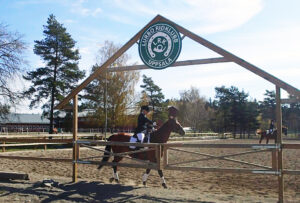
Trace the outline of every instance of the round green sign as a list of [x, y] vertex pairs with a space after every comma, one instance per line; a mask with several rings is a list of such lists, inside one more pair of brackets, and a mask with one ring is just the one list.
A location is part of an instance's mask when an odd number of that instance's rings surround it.
[[163, 69], [171, 65], [175, 62], [179, 55], [181, 50], [182, 45], [180, 33], [178, 32], [176, 28], [169, 24], [160, 22], [152, 25], [145, 30], [141, 37], [139, 41], [139, 54], [144, 64], [151, 68], [156, 69]]

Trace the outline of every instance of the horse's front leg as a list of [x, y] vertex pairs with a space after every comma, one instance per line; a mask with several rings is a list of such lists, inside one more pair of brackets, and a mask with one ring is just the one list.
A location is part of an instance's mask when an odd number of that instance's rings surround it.
[[112, 169], [113, 167], [113, 176], [108, 180], [111, 182], [116, 181], [118, 183], [119, 182], [119, 178], [117, 170], [117, 166], [113, 166]]
[[164, 178], [162, 170], [158, 170], [158, 173], [161, 179], [162, 185], [164, 188], [167, 188], [166, 182]]
[[262, 133], [259, 141], [259, 143], [260, 145], [262, 141], [264, 136], [263, 135]]
[[[119, 178], [117, 170], [117, 166], [113, 166], [112, 169], [113, 167], [113, 176], [114, 177], [110, 178], [110, 182], [116, 181], [115, 182], [119, 183]], [[111, 162], [117, 163], [121, 161], [123, 159], [120, 157], [114, 157], [114, 160]]]
[[146, 169], [145, 175], [144, 173], [142, 177], [143, 185], [146, 186], [146, 182], [149, 176], [151, 169]]

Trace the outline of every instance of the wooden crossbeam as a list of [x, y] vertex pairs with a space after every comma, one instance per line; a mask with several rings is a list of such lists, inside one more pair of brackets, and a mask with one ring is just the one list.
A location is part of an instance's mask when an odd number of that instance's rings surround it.
[[188, 171], [192, 171], [211, 172], [215, 172], [234, 173], [248, 173], [272, 175], [278, 175], [278, 171], [263, 169], [254, 169], [236, 168], [220, 168], [202, 167], [182, 167], [170, 166], [166, 166], [165, 169], [168, 170], [173, 170]]
[[[271, 169], [271, 167], [261, 165], [253, 163], [251, 163], [239, 160], [227, 158], [224, 156], [217, 156], [205, 153], [196, 152], [192, 152], [184, 150], [176, 149], [172, 148], [172, 150], [177, 151], [183, 152], [196, 154], [204, 156], [206, 156], [210, 157], [214, 159], [219, 159], [228, 161], [238, 163], [247, 165], [254, 166], [267, 169]], [[192, 161], [187, 161], [178, 163], [170, 164], [169, 165], [183, 164], [184, 163], [198, 162], [200, 160], [194, 160]]]
[[[205, 158], [194, 160], [190, 162], [193, 162], [206, 161], [214, 159], [222, 159], [228, 157], [243, 155], [247, 154], [263, 152], [270, 151], [267, 149], [263, 149], [261, 150], [257, 150], [245, 151], [245, 152], [229, 154], [221, 156]], [[197, 153], [198, 152], [194, 152], [186, 151], [187, 153], [198, 154], [204, 156], [205, 156], [205, 155]], [[183, 164], [184, 162], [176, 162], [178, 163], [171, 164], [169, 165]], [[172, 148], [167, 148], [172, 150], [174, 149]], [[186, 162], [187, 164], [188, 162], [188, 161]]]
[[[138, 168], [153, 169], [157, 169], [157, 165], [156, 163], [148, 162], [144, 163], [146, 164], [135, 164], [116, 162], [107, 162], [95, 161], [91, 161], [77, 160], [77, 163], [82, 164], [92, 164], [97, 165], [112, 166], [127, 167]], [[140, 159], [139, 161], [141, 161]]]
[[281, 103], [283, 104], [287, 104], [300, 103], [300, 99], [295, 98], [292, 98], [288, 99], [281, 99]]
[[13, 138], [0, 138], [0, 142], [4, 142], [7, 143], [11, 142], [18, 143], [63, 143], [68, 144], [66, 143], [71, 143], [74, 141], [71, 139], [47, 139], [43, 138], [41, 139], [25, 138], [19, 138], [21, 139]]
[[204, 148], [247, 148], [260, 149], [275, 148], [278, 146], [274, 144], [206, 144], [188, 143], [165, 143], [164, 145], [168, 147], [174, 147], [191, 148], [195, 148], [199, 147]]
[[0, 154], [0, 158], [3, 159], [8, 159], [25, 160], [42, 161], [60, 162], [67, 162], [72, 163], [73, 160], [72, 159], [64, 158], [55, 158], [39, 157], [32, 157], [18, 156], [8, 155], [4, 155]]
[[0, 180], [29, 180], [29, 175], [24, 173], [8, 172], [1, 172], [0, 170]]
[[[132, 45], [138, 41], [144, 31], [151, 25], [157, 22], [166, 22], [176, 27], [182, 34], [199, 43], [211, 50], [219, 54], [225, 58], [223, 62], [231, 61], [243, 67], [257, 75], [265, 79], [295, 96], [300, 100], [300, 91], [296, 88], [283, 81], [268, 73], [231, 53], [214, 44], [199, 36], [169, 20], [162, 16], [158, 15], [152, 20], [144, 27], [132, 38], [122, 47], [110, 58], [101, 66], [97, 69], [86, 79], [78, 86], [54, 108], [57, 109], [63, 109], [65, 105], [67, 105], [72, 98], [77, 94], [99, 75], [106, 71], [107, 68], [118, 58], [129, 49]], [[127, 67], [129, 71], [129, 69], [134, 70], [134, 67]], [[137, 68], [143, 69], [146, 68], [141, 66]], [[182, 62], [188, 65], [189, 62]], [[114, 69], [120, 71], [122, 69]]]
[[28, 146], [32, 146], [47, 145], [57, 145], [62, 143], [30, 143], [22, 144], [24, 143], [20, 144], [13, 144], [15, 143], [11, 144], [7, 144], [8, 143], [4, 144], [0, 144], [0, 147], [17, 147]]
[[285, 90], [291, 94], [294, 95], [300, 99], [300, 91], [296, 88], [283, 81], [252, 64], [240, 58], [224, 49], [199, 36], [194, 33], [175, 23], [163, 17], [161, 17], [160, 22], [165, 22], [170, 24], [176, 27], [178, 30], [180, 32], [191, 39], [201, 44], [211, 50], [217, 53], [231, 61], [232, 61], [259, 76], [265, 79], [279, 87]]
[[153, 24], [157, 22], [161, 19], [161, 16], [157, 16], [152, 20], [143, 28], [132, 38], [122, 47], [113, 55], [100, 67], [97, 69], [86, 79], [77, 87], [66, 97], [54, 108], [57, 109], [63, 109], [64, 106], [68, 104], [68, 102], [84, 88], [100, 74], [104, 72], [111, 64], [129, 49], [132, 45], [138, 41], [142, 34], [146, 29], [148, 27]]
[[[232, 62], [224, 57], [219, 57], [217, 58], [198, 59], [192, 60], [178, 61], [171, 65], [170, 67], [186, 66], [195, 65], [199, 65], [215, 63]], [[115, 72], [128, 71], [139, 70], [150, 69], [148, 66], [144, 65], [135, 65], [131, 66], [115, 67], [107, 69], [108, 72]]]

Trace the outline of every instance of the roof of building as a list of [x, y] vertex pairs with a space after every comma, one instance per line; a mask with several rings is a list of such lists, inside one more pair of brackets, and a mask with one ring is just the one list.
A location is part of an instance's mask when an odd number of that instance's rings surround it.
[[11, 113], [7, 115], [6, 118], [1, 118], [0, 116], [0, 123], [16, 123], [20, 124], [24, 123], [29, 124], [49, 124], [49, 119], [45, 118], [43, 118], [41, 114], [23, 114]]

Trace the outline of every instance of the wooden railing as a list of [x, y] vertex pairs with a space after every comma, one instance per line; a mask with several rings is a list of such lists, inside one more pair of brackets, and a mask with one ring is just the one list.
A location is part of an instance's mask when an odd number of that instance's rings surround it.
[[[155, 143], [144, 144], [136, 143], [112, 142], [85, 140], [80, 140], [74, 141], [71, 139], [49, 139], [43, 138], [39, 139], [13, 138], [1, 138], [0, 142], [28, 143], [53, 144], [68, 144], [73, 143], [73, 146], [76, 146], [73, 151], [76, 150], [75, 156], [71, 159], [36, 157], [28, 157], [0, 154], [0, 158], [43, 161], [64, 162], [69, 162], [77, 165], [78, 164], [91, 164], [115, 166], [125, 167], [157, 169], [176, 170], [188, 171], [211, 172], [238, 173], [253, 173], [271, 175], [276, 175], [282, 178], [284, 174], [296, 175], [300, 175], [300, 169], [292, 170], [280, 168], [278, 155], [281, 150], [300, 149], [300, 144], [250, 144], [205, 144], [183, 143], [163, 143], [165, 144]], [[135, 151], [131, 151], [120, 153], [108, 152], [110, 156], [120, 156], [126, 158], [131, 154], [151, 151], [155, 150], [156, 163], [151, 163], [133, 158], [130, 159], [139, 163], [118, 163], [104, 162], [91, 160], [92, 157], [80, 158], [80, 148], [85, 147], [101, 152], [102, 156], [98, 156], [98, 158], [104, 157], [104, 149], [97, 147], [96, 149], [95, 145], [100, 146], [112, 145], [121, 146], [131, 146], [148, 147]], [[247, 165], [255, 168], [218, 168], [206, 167], [184, 166], [179, 166], [183, 164], [194, 163], [201, 161], [213, 160], [214, 159]], [[267, 151], [272, 154], [272, 166], [267, 166], [235, 159], [234, 157], [247, 154], [265, 152]], [[214, 155], [206, 153], [191, 151], [188, 149], [193, 149], [206, 148], [216, 148], [214, 149], [225, 148], [230, 149], [237, 148], [250, 150], [224, 155]], [[186, 161], [177, 162], [173, 163], [169, 163], [169, 157], [168, 155], [170, 151], [176, 151], [182, 153], [197, 155], [201, 155], [202, 158]], [[78, 169], [73, 167], [73, 171]], [[73, 175], [78, 175], [77, 173], [73, 173]], [[74, 181], [77, 177], [73, 177]]]

